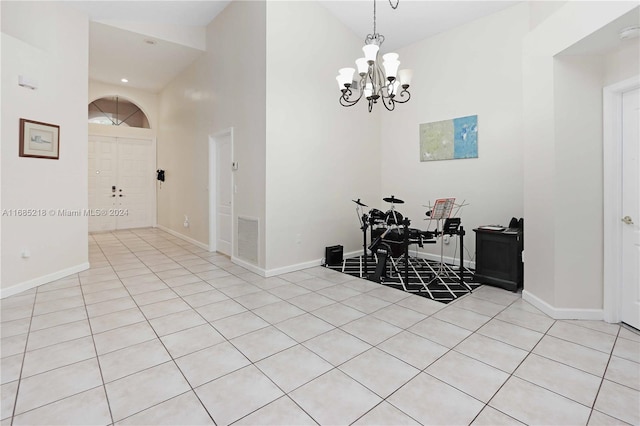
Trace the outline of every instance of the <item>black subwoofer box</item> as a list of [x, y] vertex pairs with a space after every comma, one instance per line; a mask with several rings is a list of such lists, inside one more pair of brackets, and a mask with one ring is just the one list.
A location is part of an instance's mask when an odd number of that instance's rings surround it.
[[343, 261], [343, 246], [339, 245], [331, 246], [325, 248], [325, 254], [326, 264], [330, 266], [342, 265]]

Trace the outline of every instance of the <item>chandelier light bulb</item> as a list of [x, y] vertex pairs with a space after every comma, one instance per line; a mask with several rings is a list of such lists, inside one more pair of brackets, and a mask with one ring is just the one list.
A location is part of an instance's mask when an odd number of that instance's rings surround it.
[[385, 74], [388, 79], [395, 79], [400, 63], [401, 62], [396, 60], [394, 61], [390, 61], [388, 60], [382, 63], [385, 71]]
[[402, 86], [410, 86], [412, 78], [413, 72], [411, 69], [403, 69], [398, 72], [398, 77]]
[[379, 48], [379, 46], [374, 44], [366, 44], [362, 49], [365, 55], [365, 59], [371, 64], [375, 62]]
[[369, 66], [367, 61], [366, 58], [360, 58], [355, 61], [358, 71], [358, 72], [361, 76], [367, 73], [368, 71]]
[[383, 55], [383, 60], [386, 61], [397, 61], [399, 60], [399, 56], [397, 53], [391, 52]]
[[350, 84], [352, 83], [355, 70], [354, 68], [346, 67], [348, 68], [343, 68], [339, 70], [339, 72], [342, 77], [345, 81], [345, 83], [349, 83]]
[[343, 76], [342, 75], [338, 75], [336, 78], [339, 88], [339, 90], [341, 90], [345, 89]]
[[372, 95], [373, 91], [373, 87], [371, 83], [367, 83], [364, 89], [364, 95], [366, 98], [370, 98]]

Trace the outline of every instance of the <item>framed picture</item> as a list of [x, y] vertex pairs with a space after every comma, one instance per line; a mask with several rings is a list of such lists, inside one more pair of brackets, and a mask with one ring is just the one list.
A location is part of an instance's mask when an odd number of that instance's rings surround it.
[[60, 130], [58, 125], [51, 124], [24, 119], [20, 119], [20, 124], [19, 157], [28, 157], [52, 159], [59, 159], [59, 136]]
[[419, 128], [420, 134], [420, 162], [442, 160], [460, 159], [471, 158], [478, 158], [478, 115], [474, 115], [435, 122], [420, 124]]

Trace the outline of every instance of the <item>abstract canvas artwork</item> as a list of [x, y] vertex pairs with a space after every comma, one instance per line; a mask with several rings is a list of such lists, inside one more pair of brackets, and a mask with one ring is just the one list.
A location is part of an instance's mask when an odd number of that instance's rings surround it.
[[473, 158], [478, 158], [478, 130], [477, 115], [469, 116], [429, 123], [420, 124], [420, 162], [442, 160]]

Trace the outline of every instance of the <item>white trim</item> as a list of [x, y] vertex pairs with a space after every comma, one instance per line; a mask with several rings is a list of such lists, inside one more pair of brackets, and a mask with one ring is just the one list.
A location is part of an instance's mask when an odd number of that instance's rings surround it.
[[261, 268], [256, 265], [246, 261], [237, 257], [232, 257], [231, 259], [232, 263], [236, 264], [246, 269], [263, 277], [267, 277], [265, 269]]
[[[207, 248], [209, 252], [217, 252], [217, 220], [216, 197], [217, 182], [215, 170], [217, 163], [217, 148], [216, 144], [218, 138], [228, 135], [230, 139], [231, 149], [231, 161], [235, 162], [234, 143], [234, 128], [230, 127], [209, 136], [209, 141], [208, 145], [209, 151], [209, 163], [208, 168], [209, 173], [208, 180], [209, 186], [208, 190], [209, 204], [209, 244]], [[235, 189], [234, 191], [235, 179], [233, 170], [231, 173], [231, 224], [232, 228], [231, 233], [231, 257], [233, 258], [235, 251], [235, 196]]]
[[[410, 249], [409, 253], [410, 257], [416, 257], [421, 259], [425, 259], [438, 262], [440, 261], [440, 255], [436, 254], [418, 251], [411, 251]], [[443, 257], [444, 262], [450, 265], [459, 266], [459, 261], [457, 257], [454, 258], [449, 256]], [[343, 258], [349, 258], [362, 255], [364, 250], [360, 249], [355, 251], [348, 252], [343, 254]], [[475, 262], [465, 260], [465, 268], [475, 269]]]
[[[236, 258], [232, 258], [233, 262], [265, 277], [269, 277], [310, 268], [322, 265], [325, 259], [318, 259], [305, 262], [282, 267], [268, 270], [263, 269]], [[415, 257], [436, 261], [440, 261], [440, 256], [433, 254], [421, 252], [413, 253], [409, 253]], [[350, 251], [352, 252], [343, 253], [343, 258], [348, 258], [360, 255], [362, 254], [362, 250]], [[476, 267], [474, 262], [465, 261], [465, 266], [472, 269]], [[450, 257], [444, 257], [445, 263], [451, 264], [454, 258]]]
[[217, 184], [216, 174], [214, 170], [217, 159], [215, 136], [210, 135], [208, 145], [209, 154], [208, 159], [208, 209], [209, 239], [208, 252], [216, 252], [217, 248], [216, 241], [217, 243], [217, 229], [216, 206], [216, 198], [215, 196]]
[[203, 243], [175, 231], [166, 227], [162, 225], [157, 225], [157, 228], [174, 236], [190, 243], [196, 246], [205, 250], [209, 250], [209, 246]]
[[230, 261], [252, 272], [264, 277], [272, 277], [287, 273], [306, 269], [322, 265], [322, 259], [319, 259], [307, 262], [287, 266], [268, 270], [266, 270], [237, 257], [232, 257]]
[[522, 295], [522, 299], [526, 301], [553, 319], [565, 319], [588, 320], [603, 320], [604, 312], [602, 309], [592, 309], [558, 308], [554, 307], [526, 290], [523, 290]]
[[[157, 227], [158, 207], [157, 209], [158, 203], [157, 204], [158, 194], [158, 189], [160, 181], [157, 180], [156, 172], [152, 172], [154, 177], [152, 180], [153, 181], [152, 200], [152, 210], [153, 212], [152, 227]], [[153, 161], [153, 167], [158, 171], [157, 150], [157, 140], [154, 135], [152, 138], [152, 147], [153, 155], [152, 153]]]
[[[433, 261], [438, 262], [440, 261], [440, 255], [438, 254], [419, 251], [415, 251], [409, 250], [409, 256]], [[459, 266], [459, 257], [444, 256], [443, 260], [446, 264], [455, 266]], [[344, 253], [343, 256], [344, 258], [348, 258], [362, 255], [364, 250], [360, 249], [352, 252]], [[475, 269], [475, 261], [465, 260], [464, 263], [465, 267], [471, 269]]]
[[622, 189], [622, 144], [621, 126], [622, 120], [622, 94], [640, 87], [640, 75], [603, 88], [603, 205], [604, 223], [603, 236], [604, 241], [603, 278], [603, 319], [608, 322], [615, 323], [620, 322], [621, 302], [621, 277], [622, 265], [621, 260], [622, 240], [621, 203]]
[[266, 270], [264, 276], [269, 277], [275, 276], [291, 272], [293, 272], [318, 266], [322, 266], [322, 259], [318, 259], [310, 261], [273, 269]]
[[[440, 255], [432, 253], [422, 252], [417, 252], [412, 253], [410, 252], [410, 256], [433, 261], [440, 262]], [[459, 257], [444, 256], [443, 259], [444, 263], [455, 266], [459, 266]], [[475, 262], [469, 261], [470, 260], [465, 260], [463, 265], [467, 268], [471, 269], [475, 269]]]
[[[361, 249], [359, 250], [353, 251], [351, 252], [343, 253], [343, 259], [345, 258], [349, 258], [362, 255], [363, 254], [363, 250]], [[324, 262], [326, 262], [326, 259], [323, 259]]]
[[5, 288], [0, 289], [0, 299], [14, 295], [41, 285], [49, 283], [60, 279], [86, 270], [90, 268], [90, 264], [87, 262], [84, 263], [33, 279], [28, 281]]

